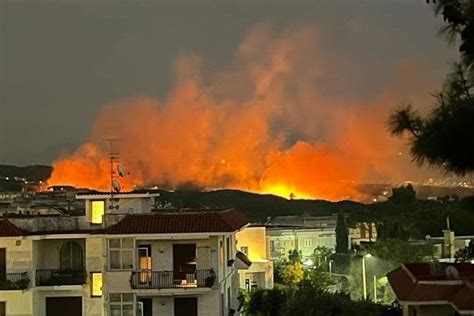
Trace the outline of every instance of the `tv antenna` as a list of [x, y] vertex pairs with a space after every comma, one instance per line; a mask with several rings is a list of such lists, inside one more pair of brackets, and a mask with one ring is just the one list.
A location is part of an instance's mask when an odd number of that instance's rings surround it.
[[122, 139], [116, 138], [110, 138], [106, 139], [109, 143], [109, 153], [110, 175], [110, 196], [111, 194], [110, 203], [110, 209], [117, 209], [119, 208], [118, 204], [117, 206], [112, 205], [115, 203], [114, 195], [120, 192], [122, 188], [121, 184], [119, 179], [125, 176], [125, 172], [123, 167], [120, 163], [120, 151], [116, 150], [114, 145]]

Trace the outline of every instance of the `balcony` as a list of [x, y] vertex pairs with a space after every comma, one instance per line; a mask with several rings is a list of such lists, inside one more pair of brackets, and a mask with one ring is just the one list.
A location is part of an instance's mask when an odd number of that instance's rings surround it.
[[182, 274], [175, 271], [160, 271], [144, 270], [132, 272], [130, 283], [133, 289], [175, 289], [180, 288], [184, 289], [193, 288], [211, 288], [214, 284], [216, 277], [214, 270], [197, 270], [191, 273], [187, 273], [184, 277]]
[[0, 290], [23, 290], [27, 288], [28, 288], [30, 280], [27, 273], [23, 272], [24, 273], [12, 273], [0, 274]]
[[50, 269], [44, 269], [42, 270], [36, 270], [36, 286], [47, 286], [70, 285], [82, 285], [86, 283], [87, 276], [85, 270], [72, 270]]

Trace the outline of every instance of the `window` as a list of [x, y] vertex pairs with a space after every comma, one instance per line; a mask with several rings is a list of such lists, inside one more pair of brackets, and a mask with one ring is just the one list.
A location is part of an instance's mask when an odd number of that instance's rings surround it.
[[92, 272], [91, 275], [91, 296], [94, 297], [101, 297], [103, 293], [103, 276], [101, 272]]
[[304, 247], [312, 247], [312, 240], [310, 239], [304, 239]]
[[105, 212], [105, 202], [103, 201], [92, 201], [91, 206], [91, 223], [96, 224], [102, 224], [103, 218], [103, 216]]
[[134, 295], [131, 293], [118, 293], [114, 294], [109, 294], [109, 308], [111, 316], [134, 316], [134, 309], [133, 311], [134, 304]]
[[6, 316], [6, 302], [0, 302], [0, 316]]
[[62, 246], [60, 252], [60, 266], [62, 270], [83, 270], [83, 251], [81, 245], [74, 241], [66, 241]]
[[241, 252], [245, 254], [246, 255], [248, 255], [249, 251], [249, 250], [248, 246], [244, 246], [246, 247], [241, 247]]
[[118, 238], [116, 239], [109, 239], [109, 269], [114, 270], [129, 270], [133, 269], [134, 257], [134, 242], [132, 238]]
[[276, 241], [272, 240], [270, 242], [270, 248], [271, 252], [274, 252], [275, 250], [275, 242]]

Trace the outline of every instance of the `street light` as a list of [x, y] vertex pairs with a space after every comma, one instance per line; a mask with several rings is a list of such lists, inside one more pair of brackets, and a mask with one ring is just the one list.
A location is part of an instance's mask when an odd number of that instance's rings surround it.
[[369, 258], [373, 256], [369, 253], [362, 257], [362, 270], [363, 288], [363, 297], [365, 301], [367, 298], [367, 291], [366, 276], [365, 259], [365, 258]]

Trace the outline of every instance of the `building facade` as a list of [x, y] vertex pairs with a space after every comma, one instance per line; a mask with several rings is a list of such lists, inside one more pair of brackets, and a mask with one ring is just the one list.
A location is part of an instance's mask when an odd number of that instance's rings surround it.
[[17, 316], [54, 316], [59, 315], [82, 316], [191, 315], [228, 315], [239, 309], [238, 299], [239, 277], [234, 263], [236, 256], [236, 234], [248, 224], [246, 217], [234, 210], [214, 211], [152, 211], [155, 194], [146, 192], [109, 195], [98, 193], [77, 195], [85, 201], [85, 216], [47, 216], [4, 219], [0, 221], [0, 315]]
[[269, 245], [269, 251], [270, 259], [275, 260], [279, 260], [287, 258], [289, 252], [296, 249], [301, 252], [304, 260], [312, 257], [314, 253], [314, 249], [318, 247], [325, 247], [335, 251], [336, 243], [336, 238], [335, 227], [323, 227], [319, 228], [290, 226], [274, 226], [272, 227], [267, 227], [267, 233]]
[[266, 233], [266, 227], [262, 226], [250, 226], [240, 231], [236, 234], [237, 244], [237, 250], [246, 255], [252, 264], [248, 267], [239, 269], [239, 278], [240, 288], [250, 291], [254, 289], [269, 289], [273, 288], [273, 261], [269, 259], [268, 245]]

